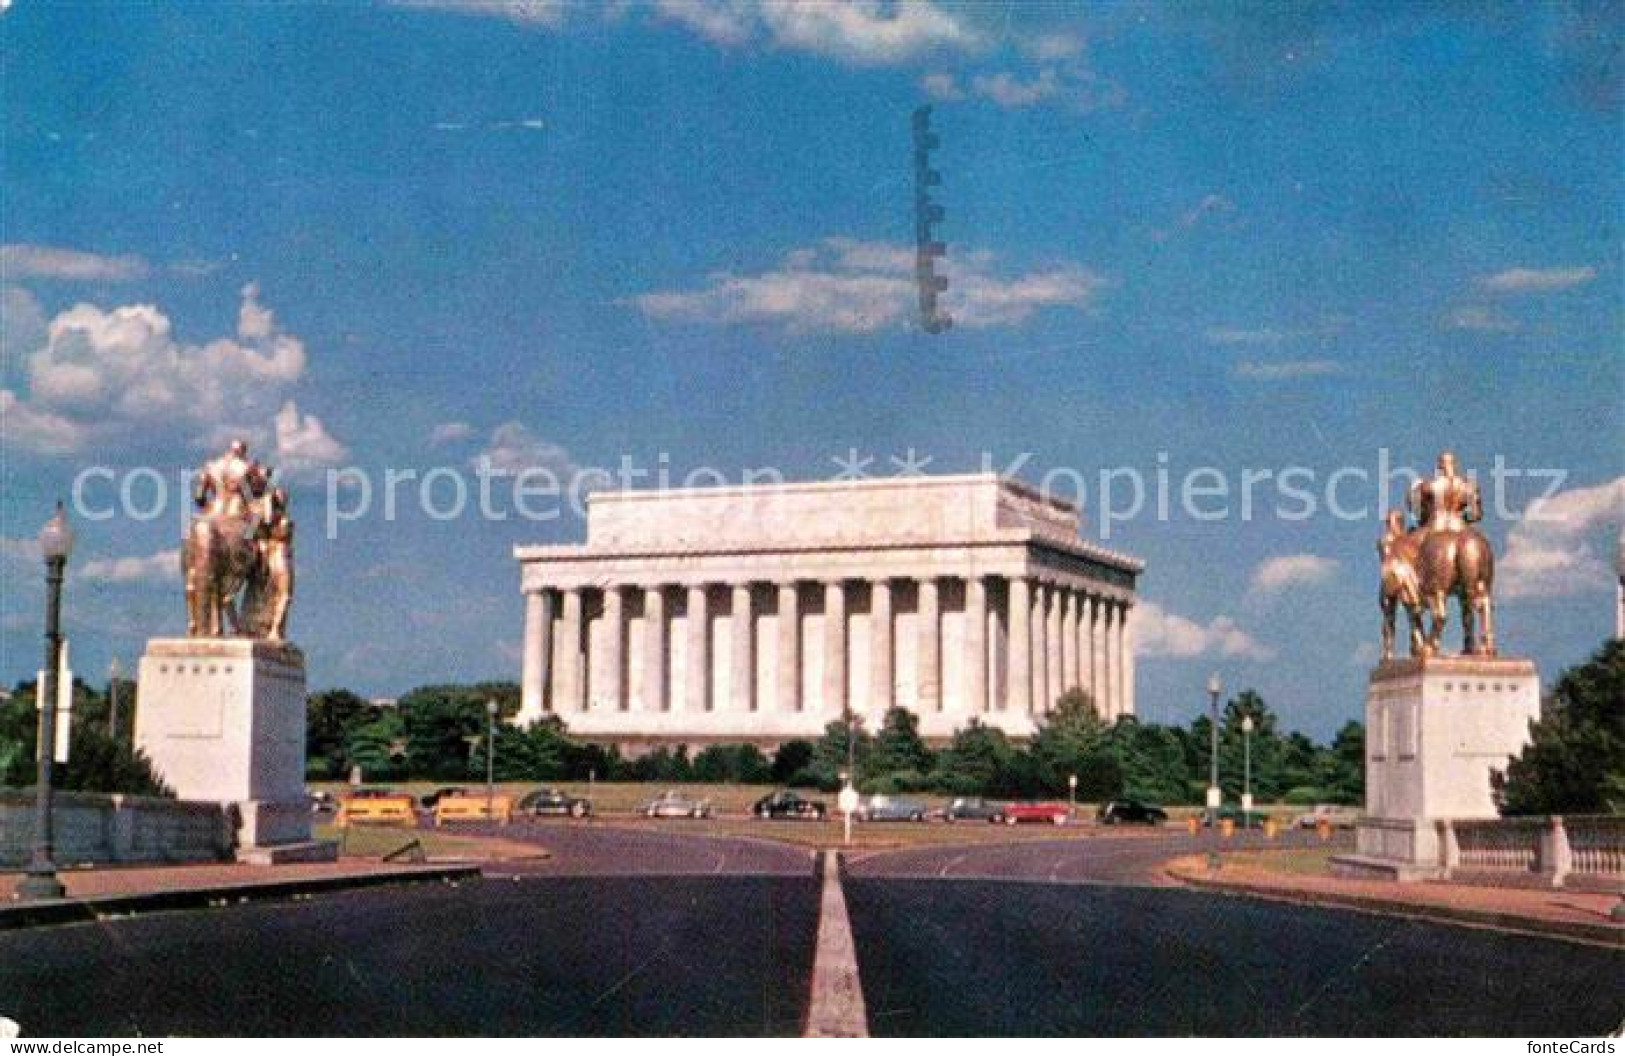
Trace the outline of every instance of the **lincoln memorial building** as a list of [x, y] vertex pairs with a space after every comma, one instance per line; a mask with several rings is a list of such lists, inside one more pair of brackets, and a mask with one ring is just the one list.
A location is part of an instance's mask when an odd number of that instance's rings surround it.
[[1127, 623], [1142, 562], [1081, 541], [1077, 508], [1012, 480], [986, 474], [592, 494], [589, 500], [586, 544], [516, 547], [526, 605], [520, 723], [554, 712], [575, 736], [634, 745], [815, 738], [848, 707], [872, 728], [896, 704], [918, 713], [922, 735], [939, 741], [974, 718], [1022, 738], [1067, 689], [1085, 688], [1107, 718], [1134, 712], [1134, 665]]

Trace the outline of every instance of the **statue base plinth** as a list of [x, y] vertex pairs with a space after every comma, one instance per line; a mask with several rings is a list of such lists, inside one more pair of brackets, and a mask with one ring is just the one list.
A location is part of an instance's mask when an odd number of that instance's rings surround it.
[[1529, 741], [1529, 723], [1540, 716], [1540, 680], [1534, 662], [1525, 659], [1458, 656], [1396, 659], [1379, 665], [1371, 674], [1366, 706], [1366, 816], [1357, 824], [1356, 854], [1333, 860], [1338, 871], [1351, 875], [1384, 875], [1400, 880], [1424, 879], [1442, 872], [1443, 858], [1438, 821], [1495, 818], [1498, 814], [1491, 794], [1490, 771], [1504, 769]]
[[238, 856], [246, 861], [256, 849], [303, 846], [311, 843], [311, 814], [305, 783], [306, 680], [303, 653], [289, 643], [249, 639], [152, 639], [140, 662], [135, 741], [163, 780], [181, 799], [225, 803], [236, 812]]

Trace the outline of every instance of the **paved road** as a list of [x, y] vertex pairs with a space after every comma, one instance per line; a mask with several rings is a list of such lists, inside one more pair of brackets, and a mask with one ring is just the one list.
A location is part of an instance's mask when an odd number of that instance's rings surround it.
[[1584, 1036], [1616, 1030], [1625, 1016], [1625, 951], [1366, 915], [1175, 890], [941, 879], [853, 878], [846, 885], [871, 1033], [896, 1036], [1018, 1035]]
[[817, 884], [807, 869], [802, 876], [514, 877], [447, 887], [398, 888], [326, 895], [302, 902], [252, 905], [0, 934], [0, 1014], [16, 1020], [30, 1036], [161, 1035], [795, 1035], [805, 1014], [817, 917]]
[[599, 823], [526, 821], [503, 827], [480, 828], [462, 827], [459, 831], [480, 831], [509, 840], [536, 843], [552, 854], [546, 861], [505, 864], [495, 871], [542, 875], [664, 875], [709, 874], [811, 876], [815, 862], [811, 850], [759, 839], [702, 835], [678, 819], [662, 830], [625, 828]]
[[[1184, 831], [1108, 831], [1086, 839], [1064, 839], [1000, 845], [928, 847], [860, 855], [851, 858], [850, 876], [873, 878], [967, 878], [1060, 883], [1173, 886], [1160, 867], [1166, 860], [1179, 855], [1204, 852], [1213, 845], [1207, 833], [1193, 837]], [[1226, 849], [1316, 845], [1319, 839], [1312, 833], [1288, 832], [1269, 843], [1258, 833], [1239, 834], [1225, 845]], [[1347, 834], [1337, 838], [1344, 845], [1352, 844]]]

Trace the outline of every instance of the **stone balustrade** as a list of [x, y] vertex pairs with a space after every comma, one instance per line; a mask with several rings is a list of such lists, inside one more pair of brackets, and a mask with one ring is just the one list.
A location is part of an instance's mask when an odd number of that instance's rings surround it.
[[[207, 861], [230, 857], [235, 842], [235, 821], [220, 804], [132, 796], [57, 791], [53, 798], [53, 858], [59, 866], [113, 863]], [[32, 845], [35, 799], [32, 790], [0, 790], [0, 867], [26, 866]]]
[[1441, 870], [1446, 878], [1538, 883], [1544, 886], [1615, 890], [1625, 883], [1625, 815], [1522, 817], [1480, 820], [1446, 820], [1438, 822]]

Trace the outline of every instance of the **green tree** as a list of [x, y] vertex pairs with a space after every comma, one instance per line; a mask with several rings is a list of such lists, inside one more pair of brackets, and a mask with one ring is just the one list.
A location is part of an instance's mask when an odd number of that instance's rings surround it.
[[[107, 698], [78, 679], [74, 680], [68, 762], [53, 769], [53, 787], [65, 790], [115, 794], [172, 796], [143, 753], [136, 751], [122, 734], [116, 741], [107, 734]], [[32, 786], [36, 779], [36, 749], [38, 733], [35, 685], [30, 682], [19, 684], [11, 699], [0, 707], [0, 760], [6, 764], [0, 775], [0, 783], [10, 786]]]
[[886, 712], [867, 761], [866, 771], [870, 777], [904, 774], [922, 776], [930, 771], [932, 764], [932, 754], [919, 733], [919, 716], [913, 712], [900, 707], [893, 707]]
[[[364, 781], [385, 781], [398, 779], [406, 774], [406, 726], [402, 717], [396, 709], [377, 709], [371, 720], [351, 730], [346, 743], [345, 755], [351, 766], [360, 766]], [[350, 772], [347, 766], [345, 776]]]
[[461, 780], [484, 770], [482, 746], [487, 724], [487, 701], [497, 701], [499, 722], [517, 713], [519, 706], [519, 689], [514, 683], [481, 683], [472, 685], [435, 685], [416, 688], [400, 698], [397, 708], [405, 725], [407, 771], [412, 778], [449, 781]]
[[1054, 710], [1042, 719], [1029, 748], [1037, 788], [1047, 795], [1061, 795], [1069, 792], [1069, 778], [1075, 775], [1078, 779], [1077, 794], [1081, 801], [1101, 801], [1122, 795], [1123, 775], [1108, 742], [1108, 727], [1096, 711], [1091, 697], [1085, 690], [1073, 689], [1058, 698]]
[[948, 747], [938, 755], [931, 783], [942, 792], [959, 795], [983, 795], [1017, 797], [1030, 795], [1035, 784], [1029, 757], [1010, 742], [1003, 731], [974, 720], [956, 731]]
[[[840, 786], [840, 774], [848, 770], [848, 720], [842, 717], [827, 723], [823, 735], [815, 742], [812, 761], [804, 771], [802, 783], [810, 784], [831, 792]], [[855, 784], [867, 771], [867, 762], [873, 739], [866, 733], [862, 717], [854, 717], [851, 723], [852, 743], [857, 772], [853, 777]]]
[[770, 775], [772, 781], [779, 784], [791, 784], [813, 762], [814, 748], [812, 742], [804, 740], [790, 740], [781, 744], [775, 752]]
[[1511, 760], [1505, 771], [1491, 772], [1492, 792], [1503, 815], [1625, 812], [1625, 640], [1615, 639], [1604, 644], [1588, 661], [1565, 672], [1559, 679], [1538, 720], [1530, 724], [1530, 741], [1517, 758]]
[[1178, 804], [1189, 801], [1191, 777], [1187, 766], [1184, 741], [1177, 729], [1152, 723], [1141, 723], [1133, 716], [1122, 716], [1108, 731], [1107, 746], [1122, 776], [1122, 796], [1162, 804]]
[[311, 695], [307, 701], [306, 772], [314, 778], [341, 779], [346, 777], [352, 764], [349, 749], [352, 732], [372, 719], [372, 704], [346, 689], [333, 689]]
[[754, 744], [710, 744], [696, 755], [693, 765], [693, 778], [702, 782], [751, 784], [767, 782], [771, 775], [771, 768], [765, 755]]

